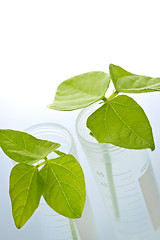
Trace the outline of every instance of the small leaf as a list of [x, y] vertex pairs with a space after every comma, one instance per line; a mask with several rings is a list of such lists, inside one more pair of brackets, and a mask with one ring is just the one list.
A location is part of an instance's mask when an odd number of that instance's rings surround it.
[[153, 151], [155, 147], [153, 138], [152, 131], [149, 121], [144, 112], [142, 108], [131, 98], [125, 95], [121, 95], [116, 97], [109, 101], [93, 113], [89, 117], [87, 121], [87, 126], [91, 131], [94, 136], [98, 142], [103, 143], [110, 143], [122, 147], [132, 149], [136, 149], [151, 148]]
[[110, 80], [110, 76], [106, 73], [102, 72], [98, 72], [94, 71], [96, 72], [91, 72], [82, 74], [71, 78], [61, 83], [58, 88], [56, 94], [55, 98], [53, 103], [48, 106], [49, 108], [59, 110], [73, 110], [85, 107], [103, 98], [104, 95], [109, 86]]
[[15, 224], [18, 229], [23, 227], [24, 225], [33, 214], [34, 212], [37, 208], [39, 204], [40, 198], [43, 192], [43, 180], [39, 172], [37, 167], [31, 165], [23, 164], [18, 164], [12, 169], [10, 177], [10, 187], [9, 191], [12, 204], [12, 212]]
[[115, 88], [118, 92], [135, 93], [151, 92], [156, 91], [160, 91], [160, 78], [153, 78], [145, 76], [132, 74], [133, 73], [128, 72], [122, 68], [118, 66], [111, 64], [110, 64], [109, 68], [111, 77], [113, 81]]
[[57, 149], [60, 145], [61, 144], [50, 142], [50, 141], [38, 139], [29, 134], [24, 132], [6, 129], [0, 129], [0, 146], [6, 155], [15, 161], [18, 162], [28, 163], [31, 164], [45, 158], [48, 154]]
[[41, 170], [40, 172], [45, 182], [44, 190], [43, 194], [44, 198], [50, 207], [57, 212], [66, 217], [71, 218], [80, 218], [83, 210], [86, 196], [85, 187], [85, 182], [83, 172], [81, 167], [77, 160], [70, 154], [65, 155], [48, 161], [48, 162]]

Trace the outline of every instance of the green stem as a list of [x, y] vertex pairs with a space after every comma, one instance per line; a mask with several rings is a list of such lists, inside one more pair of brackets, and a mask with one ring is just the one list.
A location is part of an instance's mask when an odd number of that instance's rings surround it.
[[73, 240], [78, 240], [77, 234], [74, 221], [71, 219], [69, 219], [70, 226]]
[[44, 165], [46, 162], [47, 161], [45, 161], [41, 162], [41, 163], [37, 165], [37, 168], [39, 168], [39, 167]]
[[117, 199], [115, 188], [114, 183], [112, 168], [112, 164], [113, 163], [110, 162], [106, 163], [106, 169], [108, 180], [109, 187], [112, 201], [115, 215], [116, 219], [119, 219], [120, 215], [119, 217], [119, 209]]
[[37, 165], [37, 168], [39, 168], [39, 167], [44, 165], [47, 161], [48, 160], [47, 157], [44, 157], [44, 160], [46, 160]]
[[117, 91], [113, 92], [112, 95], [108, 98], [108, 102], [109, 101], [115, 97], [118, 93]]
[[107, 98], [105, 96], [101, 99], [105, 102], [107, 101]]

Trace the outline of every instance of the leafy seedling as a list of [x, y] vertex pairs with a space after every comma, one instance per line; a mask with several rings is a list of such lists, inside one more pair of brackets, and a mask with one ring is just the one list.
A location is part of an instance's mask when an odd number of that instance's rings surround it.
[[[96, 139], [100, 143], [109, 143], [123, 148], [132, 149], [144, 149], [149, 148], [153, 151], [155, 148], [151, 125], [144, 111], [133, 98], [121, 93], [144, 93], [156, 91], [160, 91], [160, 78], [154, 78], [133, 74], [116, 65], [110, 64], [109, 69], [109, 74], [102, 72], [91, 72], [79, 75], [65, 81], [60, 84], [57, 90], [54, 101], [49, 107], [56, 110], [74, 110], [86, 107], [98, 101], [102, 104], [97, 104], [98, 109], [91, 114], [86, 121], [86, 125], [90, 131], [90, 135]], [[108, 162], [106, 161], [105, 165], [108, 184], [113, 205], [113, 209], [116, 219], [120, 218], [119, 208], [117, 198], [117, 193], [115, 188], [113, 172], [112, 171], [112, 161]], [[110, 85], [110, 81], [112, 81], [115, 89], [112, 95], [107, 99], [105, 95]], [[102, 156], [105, 160], [105, 155]], [[109, 154], [107, 156], [108, 159]]]
[[[91, 136], [95, 137], [99, 143], [110, 143], [117, 146], [129, 149], [144, 149], [149, 148], [153, 151], [155, 148], [151, 125], [144, 111], [134, 99], [124, 94], [117, 95], [120, 93], [143, 93], [156, 91], [160, 91], [160, 78], [154, 78], [133, 74], [116, 65], [110, 64], [109, 69], [109, 74], [102, 72], [90, 72], [73, 77], [61, 83], [58, 88], [55, 97], [54, 102], [47, 107], [58, 110], [73, 110], [86, 107], [99, 100], [103, 101], [99, 108], [88, 117], [86, 125], [91, 130]], [[112, 80], [115, 90], [111, 96], [108, 99], [104, 96]]]
[[[22, 228], [38, 207], [42, 195], [49, 206], [58, 213], [66, 217], [73, 219], [80, 218], [83, 211], [86, 195], [84, 175], [81, 167], [77, 160], [70, 154], [66, 154], [58, 150], [61, 144], [39, 139], [38, 139], [27, 133], [8, 129], [0, 129], [0, 147], [8, 157], [18, 163], [13, 168], [10, 175], [9, 192], [12, 205], [12, 213], [15, 224], [18, 229]], [[47, 157], [52, 151], [59, 155], [57, 158], [49, 159]]]

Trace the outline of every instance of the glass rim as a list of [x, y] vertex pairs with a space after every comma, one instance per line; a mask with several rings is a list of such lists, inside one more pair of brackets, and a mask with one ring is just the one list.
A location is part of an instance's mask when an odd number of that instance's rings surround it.
[[83, 120], [83, 116], [85, 116], [85, 112], [86, 113], [93, 108], [95, 108], [95, 106], [96, 106], [102, 101], [98, 101], [98, 102], [92, 104], [81, 110], [76, 119], [76, 123], [75, 124], [76, 130], [78, 137], [79, 138], [88, 145], [94, 145], [92, 146], [97, 147], [101, 145], [102, 146], [107, 146], [107, 148], [112, 149], [116, 148], [115, 147], [119, 149], [121, 148], [119, 147], [109, 143], [105, 143], [93, 142], [86, 139], [84, 138], [79, 129], [79, 123], [80, 125], [82, 118]]
[[56, 131], [60, 133], [62, 137], [64, 137], [64, 133], [67, 138], [66, 138], [71, 144], [70, 143], [69, 153], [71, 153], [74, 148], [74, 140], [70, 132], [67, 128], [60, 124], [56, 123], [44, 122], [45, 123], [41, 123], [35, 124], [31, 126], [24, 129], [24, 131], [32, 135], [36, 131], [45, 130], [45, 128], [49, 130], [51, 128], [53, 132], [55, 131], [56, 133]]
[[[92, 113], [91, 109], [95, 109], [95, 111], [97, 110], [96, 106], [97, 106], [102, 102], [101, 100], [97, 102], [92, 104], [81, 110], [76, 119], [76, 121], [75, 126], [77, 135], [80, 141], [81, 141], [89, 148], [93, 151], [102, 151], [102, 149], [107, 152], [107, 151], [116, 152], [122, 152], [126, 150], [134, 151], [132, 150], [140, 151], [145, 150], [147, 149], [129, 149], [122, 147], [114, 145], [110, 143], [105, 143], [93, 142], [89, 140], [86, 139], [81, 132], [79, 127], [84, 118], [87, 116], [89, 117], [89, 114], [86, 113]], [[85, 126], [86, 128], [88, 127], [86, 126]]]
[[[118, 146], [115, 145], [110, 143], [105, 143], [93, 142], [89, 140], [85, 139], [85, 138], [81, 132], [79, 127], [81, 123], [85, 117], [86, 116], [90, 117], [89, 116], [89, 114], [87, 114], [87, 112], [92, 113], [91, 109], [95, 109], [95, 111], [97, 110], [96, 106], [97, 106], [102, 102], [101, 100], [99, 101], [94, 103], [82, 109], [78, 115], [76, 119], [76, 121], [75, 126], [77, 135], [80, 140], [80, 141], [84, 142], [87, 147], [91, 149], [96, 151], [99, 150], [100, 145], [102, 147], [100, 148], [106, 151], [112, 151], [121, 152], [126, 150], [131, 151], [143, 151], [147, 150], [148, 152], [148, 149], [131, 149]], [[86, 124], [85, 127], [87, 128]]]

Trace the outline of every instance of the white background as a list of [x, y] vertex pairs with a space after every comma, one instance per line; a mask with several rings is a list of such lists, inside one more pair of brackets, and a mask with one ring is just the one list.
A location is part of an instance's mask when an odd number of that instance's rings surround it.
[[[57, 122], [68, 128], [75, 137], [75, 131], [74, 126], [76, 117], [79, 111], [69, 112], [58, 112], [47, 108], [46, 105], [52, 103], [57, 86], [64, 80], [78, 74], [96, 70], [108, 72], [109, 63], [117, 64], [129, 71], [134, 73], [156, 77], [160, 76], [160, 41], [159, 28], [160, 22], [159, 5], [159, 1], [137, 0], [132, 1], [126, 0], [104, 0], [85, 0], [78, 1], [74, 0], [44, 1], [39, 0], [17, 1], [0, 0], [0, 117], [0, 128], [8, 128], [22, 130], [34, 124], [45, 122]], [[8, 185], [9, 173], [11, 169], [11, 163], [7, 161], [1, 150], [0, 153], [0, 240], [21, 239], [25, 240], [27, 233], [27, 227], [22, 230], [16, 230], [12, 221], [10, 202], [8, 192]], [[159, 108], [160, 102], [160, 93], [153, 93], [151, 94], [142, 94], [134, 97], [144, 109], [152, 125], [156, 146], [156, 150], [151, 154], [152, 162], [157, 178], [160, 176], [160, 112]], [[100, 240], [107, 239], [112, 240], [112, 231], [109, 232], [109, 225], [104, 224], [103, 209], [100, 214], [100, 208], [98, 217], [100, 236]], [[92, 197], [96, 198], [89, 179], [88, 169], [86, 163], [84, 163], [84, 169], [90, 189]], [[31, 239], [40, 239], [34, 230]], [[85, 162], [81, 158], [80, 162]], [[99, 206], [95, 205], [95, 209]]]

